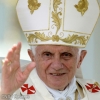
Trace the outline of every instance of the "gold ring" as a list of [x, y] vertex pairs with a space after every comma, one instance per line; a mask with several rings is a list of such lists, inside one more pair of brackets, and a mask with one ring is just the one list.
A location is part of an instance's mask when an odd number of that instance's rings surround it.
[[[11, 65], [12, 62], [10, 60], [7, 64], [7, 66]], [[1, 61], [3, 67], [5, 61], [4, 60], [4, 59]]]
[[10, 60], [7, 64], [7, 66], [11, 65], [12, 62]]

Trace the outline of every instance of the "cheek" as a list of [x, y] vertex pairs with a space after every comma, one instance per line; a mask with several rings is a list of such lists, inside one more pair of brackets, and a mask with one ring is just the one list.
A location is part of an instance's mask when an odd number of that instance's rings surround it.
[[35, 62], [36, 60], [36, 64], [39, 68], [41, 66], [42, 69], [46, 69], [50, 63], [52, 61], [43, 59], [44, 58], [39, 55], [37, 56]]
[[68, 77], [69, 81], [73, 78], [76, 72], [77, 68], [77, 64], [76, 60], [69, 60], [71, 61], [66, 61], [65, 66], [66, 68], [69, 72], [66, 77], [67, 79]]
[[68, 60], [64, 62], [64, 65], [70, 70], [68, 71], [75, 70], [77, 67], [77, 59], [75, 57], [74, 59]]
[[36, 61], [36, 67], [37, 67], [44, 70], [47, 69], [50, 63], [49, 61], [46, 61], [39, 59]]
[[42, 74], [40, 76], [44, 77], [45, 75], [46, 77], [46, 73], [50, 64], [50, 61], [45, 61], [41, 59], [38, 59], [34, 62], [36, 62], [36, 67], [38, 74]]

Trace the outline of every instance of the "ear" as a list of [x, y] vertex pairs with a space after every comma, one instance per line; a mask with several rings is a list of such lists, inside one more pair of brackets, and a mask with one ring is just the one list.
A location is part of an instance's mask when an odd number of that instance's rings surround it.
[[86, 50], [82, 50], [80, 56], [77, 68], [79, 68], [81, 65], [83, 60], [87, 53], [87, 51]]
[[28, 54], [32, 62], [33, 60], [34, 62], [34, 53], [33, 55], [32, 50], [28, 49]]

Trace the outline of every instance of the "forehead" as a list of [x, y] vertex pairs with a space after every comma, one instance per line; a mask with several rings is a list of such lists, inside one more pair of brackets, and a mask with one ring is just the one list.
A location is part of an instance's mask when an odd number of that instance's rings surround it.
[[39, 51], [39, 52], [44, 51], [57, 52], [66, 52], [64, 51], [69, 52], [77, 52], [78, 50], [78, 48], [76, 47], [69, 46], [55, 45], [40, 45], [36, 47], [36, 52]]

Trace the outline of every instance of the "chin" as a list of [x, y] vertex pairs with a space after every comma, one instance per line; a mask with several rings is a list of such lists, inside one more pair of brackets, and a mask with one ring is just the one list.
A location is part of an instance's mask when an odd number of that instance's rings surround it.
[[67, 83], [55, 82], [54, 84], [54, 82], [50, 84], [50, 81], [48, 85], [48, 86], [53, 89], [60, 90], [64, 90], [65, 88], [68, 84]]

